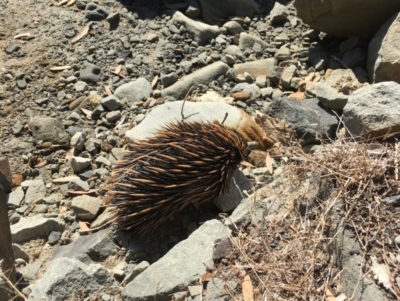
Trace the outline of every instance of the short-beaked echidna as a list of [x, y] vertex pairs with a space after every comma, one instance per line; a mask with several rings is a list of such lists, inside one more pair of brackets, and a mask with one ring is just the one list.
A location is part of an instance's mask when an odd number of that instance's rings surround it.
[[246, 159], [249, 153], [246, 141], [234, 130], [226, 127], [218, 121], [210, 122], [191, 122], [179, 121], [171, 123], [162, 128], [153, 137], [131, 144], [114, 167], [111, 175], [106, 202], [113, 214], [112, 221], [118, 223], [121, 228], [142, 234], [155, 230], [161, 223], [187, 206], [194, 203], [198, 204], [209, 201], [213, 201], [225, 192], [231, 182], [232, 177], [240, 162]]

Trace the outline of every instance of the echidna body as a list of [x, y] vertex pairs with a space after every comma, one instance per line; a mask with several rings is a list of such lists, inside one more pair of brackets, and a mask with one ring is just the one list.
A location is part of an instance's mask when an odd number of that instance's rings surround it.
[[225, 192], [231, 181], [232, 177], [240, 162], [246, 158], [249, 152], [245, 141], [236, 131], [228, 128], [217, 121], [211, 122], [191, 122], [179, 121], [175, 123], [171, 123], [160, 130], [153, 137], [129, 145], [129, 150], [125, 151], [113, 170], [107, 200], [108, 206], [112, 208], [113, 216], [113, 221], [118, 223], [122, 229], [131, 229], [138, 233], [143, 234], [154, 230], [164, 221], [187, 206], [194, 203], [198, 204], [209, 201], [213, 201]]

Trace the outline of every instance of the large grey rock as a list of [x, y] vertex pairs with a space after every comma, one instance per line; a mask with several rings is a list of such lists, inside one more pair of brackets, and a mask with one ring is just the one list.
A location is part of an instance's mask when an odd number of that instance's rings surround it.
[[339, 37], [358, 36], [356, 35], [371, 37], [378, 31], [379, 27], [389, 19], [394, 13], [400, 11], [400, 2], [397, 0], [387, 0], [383, 2], [380, 0], [370, 0], [366, 1], [360, 0], [335, 0], [325, 1], [303, 0], [295, 0], [294, 6], [297, 10], [297, 16], [303, 20], [303, 22], [320, 31], [325, 32]]
[[185, 240], [176, 245], [163, 257], [153, 264], [140, 274], [122, 290], [122, 296], [125, 301], [137, 301], [154, 300], [154, 296], [157, 295], [157, 300], [162, 301], [169, 299], [170, 294], [184, 290], [189, 285], [195, 281], [198, 281], [199, 277], [205, 273], [207, 266], [213, 266], [213, 262], [212, 258], [215, 239], [223, 238], [230, 235], [230, 231], [217, 220], [212, 220], [205, 223]]
[[331, 112], [318, 105], [319, 100], [314, 98], [310, 99], [306, 99], [301, 101], [287, 98], [276, 98], [267, 109], [267, 114], [278, 119], [283, 119], [292, 128], [296, 131], [297, 139], [299, 139], [300, 144], [304, 145], [319, 141], [320, 135], [323, 139], [328, 138], [333, 138], [338, 125], [337, 117]]
[[400, 84], [400, 59], [399, 61], [400, 53], [400, 13], [397, 13], [384, 24], [381, 27], [369, 44], [368, 53], [368, 60], [367, 65], [369, 77], [371, 81], [376, 83], [386, 81], [394, 81]]
[[21, 243], [26, 242], [33, 239], [42, 238], [47, 238], [49, 234], [53, 231], [57, 231], [64, 232], [65, 225], [63, 221], [59, 219], [55, 218], [46, 218], [37, 214], [36, 216], [21, 218], [17, 224], [11, 225], [11, 231], [12, 239], [13, 243]]
[[248, 62], [237, 64], [234, 65], [234, 69], [236, 70], [238, 74], [242, 74], [245, 72], [249, 73], [253, 78], [257, 78], [257, 76], [267, 76], [274, 70], [275, 64], [275, 59], [273, 58], [269, 58], [267, 59], [259, 60]]
[[[212, 121], [216, 120], [223, 121], [226, 112], [228, 115], [224, 123], [226, 126], [237, 129], [242, 119], [242, 112], [237, 108], [221, 102], [202, 102], [196, 103], [187, 101], [184, 105], [183, 112], [186, 119], [185, 120], [189, 122], [200, 121]], [[174, 122], [181, 119], [181, 113], [183, 101], [176, 101], [161, 105], [151, 111], [141, 123], [125, 133], [128, 141], [132, 142], [138, 140], [143, 140], [155, 134], [157, 130], [158, 130], [170, 122]]]
[[203, 21], [209, 24], [216, 24], [218, 19], [225, 19], [228, 17], [233, 16], [252, 17], [254, 13], [259, 13], [260, 11], [259, 6], [255, 0], [220, 0], [216, 1], [210, 0], [198, 0], [201, 8], [201, 14]]
[[83, 298], [88, 297], [94, 294], [98, 294], [105, 293], [113, 295], [118, 293], [118, 284], [103, 266], [99, 264], [94, 264], [86, 265], [75, 259], [61, 258], [54, 261], [44, 275], [34, 286], [28, 300], [35, 301], [40, 301], [79, 300], [83, 295]]
[[35, 116], [30, 123], [30, 126], [33, 136], [37, 141], [42, 140], [46, 142], [52, 142], [53, 144], [68, 145], [70, 141], [70, 135], [65, 131], [63, 126], [60, 120], [49, 117], [41, 116]]
[[269, 47], [269, 44], [265, 42], [259, 38], [255, 36], [249, 34], [245, 32], [241, 32], [239, 38], [239, 48], [243, 50], [247, 48], [248, 48], [252, 49], [255, 43], [257, 43], [261, 45], [262, 49]]
[[144, 78], [139, 78], [136, 80], [122, 85], [116, 89], [114, 94], [118, 99], [123, 100], [124, 98], [130, 103], [136, 100], [144, 100], [148, 98], [151, 94], [152, 92], [152, 88], [150, 83]]
[[343, 111], [343, 120], [348, 130], [348, 135], [368, 137], [376, 137], [400, 131], [400, 84], [393, 82], [382, 82], [362, 88], [356, 91], [350, 96], [347, 104]]
[[111, 236], [111, 229], [105, 229], [97, 232], [93, 234], [79, 237], [72, 243], [68, 245], [58, 247], [54, 252], [52, 256], [53, 260], [60, 258], [76, 258], [82, 261], [96, 261], [94, 262], [105, 260], [109, 256], [117, 252], [117, 248]]
[[212, 64], [196, 71], [191, 74], [185, 76], [179, 81], [165, 89], [163, 89], [161, 93], [163, 97], [171, 96], [177, 99], [183, 99], [191, 87], [202, 84], [203, 85], [207, 84], [209, 81], [214, 80], [225, 74], [229, 70], [229, 66], [222, 62], [216, 62]]
[[193, 20], [189, 18], [182, 13], [178, 11], [173, 15], [172, 21], [178, 25], [184, 26], [187, 32], [191, 34], [196, 42], [200, 45], [207, 44], [210, 40], [218, 36], [220, 32], [218, 26], [214, 26], [206, 24], [202, 22]]

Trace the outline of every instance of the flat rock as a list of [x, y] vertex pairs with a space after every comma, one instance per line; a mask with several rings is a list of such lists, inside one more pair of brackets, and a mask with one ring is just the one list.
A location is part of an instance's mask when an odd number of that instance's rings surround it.
[[104, 260], [117, 252], [117, 248], [111, 236], [111, 229], [103, 229], [93, 234], [79, 237], [72, 243], [68, 245], [58, 247], [54, 252], [52, 256], [52, 260], [60, 258], [76, 258], [81, 260], [85, 260], [89, 257], [89, 261], [95, 261], [95, 262]]
[[275, 59], [273, 58], [269, 58], [267, 59], [259, 60], [255, 61], [237, 64], [234, 65], [234, 69], [236, 70], [238, 74], [244, 74], [244, 72], [248, 72], [253, 78], [257, 78], [257, 76], [267, 76], [274, 70], [275, 64]]
[[20, 206], [25, 195], [23, 190], [21, 186], [19, 187], [10, 193], [7, 204], [10, 207], [15, 207], [13, 208], [20, 207]]
[[79, 78], [83, 81], [87, 83], [95, 84], [101, 80], [100, 76], [101, 70], [101, 68], [93, 64], [86, 62], [84, 64], [85, 68], [84, 69], [80, 71]]
[[396, 12], [400, 11], [400, 2], [397, 0], [386, 0], [383, 6], [382, 0], [370, 0], [362, 3], [362, 13], [354, 13], [360, 11], [360, 4], [359, 0], [337, 0], [325, 1], [303, 0], [294, 0], [294, 6], [297, 11], [297, 15], [303, 22], [320, 31], [331, 34], [338, 37], [361, 36], [372, 37], [385, 22]]
[[154, 291], [157, 291], [157, 300], [163, 301], [169, 299], [171, 294], [184, 290], [189, 285], [195, 281], [198, 281], [199, 277], [206, 272], [206, 266], [213, 266], [213, 262], [212, 258], [215, 239], [223, 238], [230, 235], [230, 231], [217, 220], [212, 220], [205, 223], [185, 240], [176, 245], [163, 257], [153, 264], [140, 274], [122, 290], [122, 296], [125, 301], [154, 300]]
[[210, 81], [218, 78], [222, 75], [225, 75], [229, 69], [228, 65], [222, 62], [216, 62], [196, 71], [191, 74], [185, 76], [180, 80], [171, 86], [165, 89], [163, 89], [161, 93], [163, 97], [171, 96], [177, 99], [183, 99], [186, 95], [190, 88], [194, 85], [204, 85]]
[[74, 171], [75, 172], [79, 172], [91, 166], [91, 159], [89, 158], [80, 157], [76, 156], [73, 156], [70, 163], [72, 168]]
[[383, 82], [361, 88], [353, 93], [349, 98], [348, 102], [343, 111], [343, 120], [348, 130], [348, 135], [361, 136], [370, 138], [384, 135], [400, 131], [400, 84], [393, 82]]
[[368, 59], [367, 66], [369, 78], [375, 83], [386, 81], [394, 81], [400, 84], [400, 63], [399, 59], [400, 55], [400, 12], [391, 18], [383, 25], [381, 27], [369, 44], [368, 53]]
[[218, 36], [220, 32], [218, 26], [214, 26], [206, 24], [202, 22], [196, 21], [189, 18], [182, 13], [178, 11], [173, 15], [172, 21], [178, 25], [184, 26], [187, 32], [191, 34], [196, 42], [200, 45], [204, 45], [208, 43], [212, 39]]
[[338, 125], [337, 117], [333, 113], [318, 105], [319, 100], [315, 98], [302, 100], [302, 101], [286, 98], [278, 98], [273, 100], [273, 101], [267, 110], [267, 114], [278, 119], [283, 119], [292, 128], [296, 131], [297, 137], [301, 145], [304, 145], [319, 141], [318, 134], [322, 135], [322, 138], [333, 138]]
[[121, 100], [125, 99], [128, 101], [128, 105], [136, 100], [144, 100], [148, 98], [151, 94], [152, 92], [152, 88], [150, 83], [144, 78], [138, 78], [138, 79], [122, 85], [118, 87], [115, 91], [114, 96], [118, 97]]
[[52, 231], [64, 231], [65, 224], [62, 220], [54, 218], [46, 218], [37, 214], [36, 216], [21, 218], [17, 224], [11, 225], [11, 229], [12, 241], [15, 243], [20, 243], [29, 241], [33, 239], [42, 238], [47, 238]]
[[67, 300], [74, 296], [77, 298], [82, 295], [85, 296], [106, 292], [113, 295], [118, 293], [118, 284], [104, 267], [100, 264], [94, 264], [86, 265], [78, 260], [67, 258], [60, 258], [52, 262], [52, 263], [44, 275], [34, 286], [28, 300], [36, 301], [39, 300]]
[[70, 141], [70, 135], [65, 131], [63, 126], [60, 120], [54, 118], [42, 116], [35, 116], [30, 123], [30, 126], [33, 136], [37, 141], [42, 140], [45, 142], [52, 142], [53, 144], [68, 145]]
[[71, 207], [79, 219], [86, 220], [90, 220], [94, 219], [98, 212], [102, 204], [102, 200], [98, 198], [89, 196], [87, 195], [82, 195], [73, 198], [72, 201]]

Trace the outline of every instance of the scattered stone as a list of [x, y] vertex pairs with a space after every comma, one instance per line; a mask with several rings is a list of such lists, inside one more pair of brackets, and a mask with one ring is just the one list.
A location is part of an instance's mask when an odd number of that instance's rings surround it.
[[79, 178], [71, 180], [68, 184], [68, 189], [74, 191], [88, 191], [89, 189], [89, 184], [85, 181], [84, 181]]
[[181, 12], [178, 11], [174, 13], [172, 20], [173, 23], [184, 26], [185, 30], [192, 35], [193, 35], [194, 39], [199, 45], [203, 45], [207, 43], [212, 39], [219, 35], [219, 31], [218, 26], [212, 26], [201, 22], [195, 21], [187, 17]]
[[48, 239], [48, 243], [53, 246], [53, 245], [58, 244], [56, 243], [60, 240], [62, 233], [58, 231], [52, 231], [49, 236]]
[[33, 136], [37, 141], [42, 140], [46, 142], [51, 142], [54, 144], [69, 145], [70, 140], [70, 136], [66, 133], [62, 124], [58, 119], [42, 116], [35, 116], [30, 122], [30, 126]]
[[349, 135], [357, 137], [361, 136], [371, 138], [386, 135], [400, 131], [400, 84], [393, 82], [382, 82], [362, 88], [356, 91], [349, 97], [348, 102], [343, 111], [343, 120]]
[[86, 62], [84, 63], [85, 69], [81, 70], [79, 74], [79, 78], [83, 81], [87, 83], [95, 84], [101, 80], [100, 78], [101, 68], [93, 64]]
[[369, 44], [368, 53], [368, 61], [367, 66], [369, 78], [375, 83], [386, 81], [394, 81], [400, 84], [400, 72], [399, 74], [400, 63], [399, 59], [400, 55], [400, 46], [396, 41], [400, 31], [400, 12], [391, 18], [383, 25], [381, 27]]
[[171, 86], [173, 84], [177, 81], [178, 77], [176, 73], [172, 73], [164, 75], [161, 78], [161, 84], [165, 87]]
[[[91, 166], [91, 159], [87, 158], [73, 156], [71, 159], [71, 166], [75, 173], [76, 172], [80, 172], [85, 169]], [[88, 150], [87, 146], [86, 149]]]
[[248, 72], [253, 78], [257, 78], [257, 76], [264, 76], [266, 77], [271, 73], [275, 66], [275, 61], [272, 57], [267, 59], [259, 60], [255, 61], [238, 64], [234, 64], [234, 68], [238, 73], [239, 74], [243, 74], [244, 72]]
[[46, 195], [46, 188], [44, 180], [41, 178], [37, 178], [33, 180], [27, 180], [21, 183], [21, 187], [25, 189], [27, 188], [24, 201], [25, 201], [25, 204], [30, 204], [33, 202], [45, 197]]
[[305, 99], [300, 102], [296, 100], [283, 98], [278, 98], [271, 103], [267, 110], [267, 114], [275, 118], [285, 120], [286, 123], [296, 131], [297, 137], [301, 145], [305, 145], [319, 141], [318, 135], [320, 135], [324, 138], [333, 138], [338, 125], [337, 117], [331, 112], [324, 109], [318, 105], [319, 101], [318, 99]]
[[239, 34], [244, 31], [243, 30], [242, 26], [237, 22], [235, 21], [229, 21], [225, 23], [224, 26], [227, 30], [229, 34], [234, 35]]
[[24, 279], [32, 281], [35, 280], [39, 270], [41, 267], [43, 263], [42, 261], [38, 260], [37, 260], [31, 264], [29, 264], [19, 269], [19, 272], [23, 275]]
[[79, 219], [84, 220], [89, 220], [87, 221], [93, 220], [99, 211], [102, 204], [102, 200], [98, 198], [89, 196], [87, 195], [83, 195], [72, 198], [72, 202], [71, 207]]
[[11, 229], [12, 241], [15, 243], [21, 243], [26, 242], [33, 239], [42, 238], [48, 238], [49, 234], [53, 231], [58, 231], [63, 232], [65, 226], [63, 221], [59, 219], [53, 218], [46, 218], [39, 215], [23, 218], [22, 217], [17, 224], [11, 225]]
[[243, 31], [240, 35], [239, 40], [239, 48], [242, 50], [248, 48], [252, 49], [253, 47], [256, 43], [260, 45], [264, 49], [269, 47], [269, 45], [265, 42], [258, 38], [254, 36], [244, 32]]
[[229, 69], [228, 65], [222, 62], [216, 62], [212, 64], [196, 71], [191, 74], [185, 76], [179, 81], [165, 89], [163, 89], [161, 93], [164, 98], [169, 96], [178, 99], [183, 99], [186, 95], [190, 88], [194, 85], [203, 85], [209, 82], [209, 81], [218, 79], [221, 75], [225, 75]]
[[151, 84], [144, 78], [138, 78], [138, 79], [122, 85], [118, 87], [115, 91], [114, 96], [122, 100], [122, 99], [126, 99], [128, 101], [128, 105], [137, 100], [144, 100], [151, 96], [152, 90]]
[[121, 101], [114, 95], [112, 95], [107, 97], [106, 97], [101, 100], [101, 105], [106, 108], [110, 111], [113, 111], [119, 109], [122, 105]]
[[86, 134], [83, 132], [77, 132], [72, 136], [70, 144], [78, 150], [80, 151], [84, 149]]
[[275, 2], [274, 6], [270, 13], [270, 19], [272, 24], [282, 23], [283, 22], [287, 21], [287, 20], [289, 13], [289, 12], [286, 6], [283, 5], [278, 2]]
[[234, 295], [237, 289], [238, 284], [236, 282], [232, 281], [226, 281], [222, 279], [218, 278], [213, 278], [212, 280], [207, 283], [206, 292], [207, 292], [204, 300], [207, 301], [224, 300], [227, 296], [231, 296]]
[[[167, 299], [172, 294], [179, 291], [181, 287], [186, 287], [198, 279], [199, 275], [203, 275], [206, 271], [206, 266], [213, 266], [212, 260], [213, 244], [216, 239], [229, 236], [230, 231], [226, 228], [217, 220], [212, 220], [206, 222], [186, 239], [173, 247], [167, 254], [145, 270], [129, 283], [125, 287], [122, 291], [122, 296], [125, 300], [146, 299], [154, 297], [154, 288], [158, 288], [157, 296], [161, 299]], [[174, 272], [176, 266], [185, 266], [185, 269], [181, 269], [179, 273]], [[182, 257], [178, 254], [186, 254]]]
[[104, 229], [90, 235], [83, 236], [79, 236], [74, 242], [68, 245], [57, 248], [52, 255], [52, 260], [63, 258], [76, 258], [82, 261], [89, 260], [89, 262], [94, 261], [102, 261], [106, 259], [117, 252], [117, 248], [111, 236], [111, 229]]
[[320, 101], [323, 106], [328, 109], [341, 110], [345, 107], [348, 101], [348, 95], [344, 95], [343, 93], [338, 92], [328, 84], [323, 82], [319, 82], [317, 86], [316, 92], [316, 96]]
[[130, 272], [126, 277], [121, 284], [124, 286], [129, 283], [133, 280], [140, 274], [147, 269], [150, 265], [148, 262], [144, 261], [142, 261], [136, 266]]
[[60, 258], [53, 261], [49, 268], [41, 279], [36, 284], [33, 288], [28, 300], [65, 300], [71, 298], [71, 296], [77, 296], [84, 293], [86, 295], [96, 295], [106, 292], [113, 295], [118, 293], [118, 284], [108, 272], [101, 264], [94, 264], [86, 265], [78, 260], [76, 259], [64, 258]]
[[17, 51], [21, 48], [18, 44], [13, 43], [9, 44], [6, 48], [5, 51], [7, 54], [11, 54]]
[[13, 191], [10, 193], [7, 204], [9, 208], [10, 207], [13, 208], [20, 207], [23, 199], [24, 199], [24, 192], [21, 186], [19, 187], [18, 187]]
[[85, 18], [89, 20], [90, 21], [100, 21], [105, 19], [108, 17], [109, 13], [105, 8], [95, 3], [91, 2], [90, 2], [86, 5], [85, 10]]

